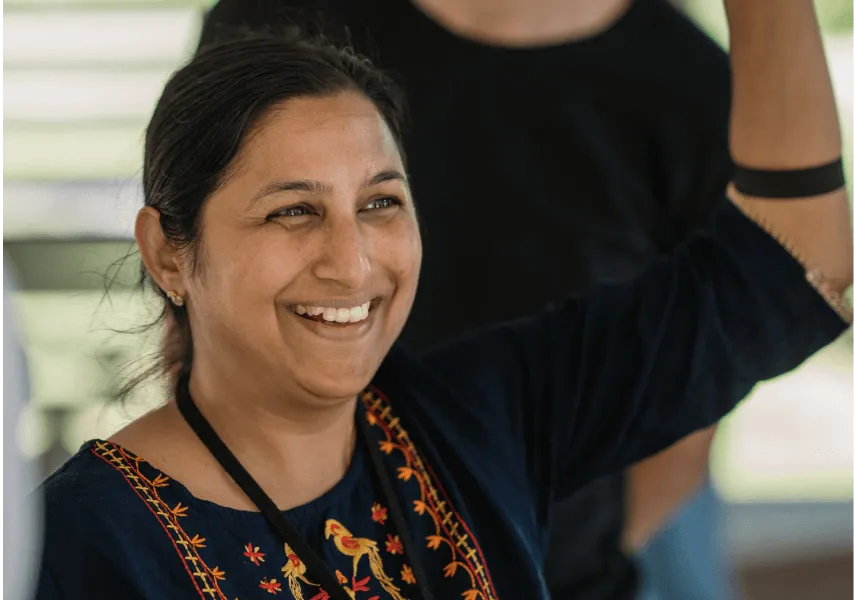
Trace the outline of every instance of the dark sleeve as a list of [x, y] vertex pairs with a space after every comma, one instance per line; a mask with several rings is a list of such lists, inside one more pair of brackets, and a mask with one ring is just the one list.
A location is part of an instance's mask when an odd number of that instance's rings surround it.
[[625, 472], [618, 472], [592, 482], [555, 504], [552, 511], [548, 549], [545, 556], [544, 573], [552, 597], [557, 599], [600, 600], [636, 599], [639, 585], [639, 574], [633, 560], [620, 550], [625, 513], [626, 485]]
[[36, 589], [35, 600], [64, 600], [68, 597], [61, 592], [52, 571], [48, 567], [43, 567], [40, 572]]
[[[43, 539], [40, 569], [36, 593], [36, 600], [101, 600], [187, 597], [168, 594], [176, 589], [167, 587], [177, 581], [162, 565], [163, 550], [174, 551], [165, 542], [154, 545], [146, 538], [137, 538], [127, 525], [139, 516], [129, 511], [123, 474], [103, 464], [100, 459], [88, 452], [71, 459], [45, 481], [39, 489], [44, 501]], [[123, 482], [121, 488], [111, 485], [116, 479]], [[151, 577], [151, 573], [158, 573], [161, 577]]]
[[[113, 600], [119, 598], [126, 600], [145, 600], [146, 596], [135, 586], [123, 576], [121, 572], [114, 569], [110, 562], [105, 560], [99, 568], [92, 568], [91, 560], [81, 572], [75, 572], [72, 568], [58, 567], [55, 572], [53, 567], [46, 564], [41, 567], [34, 600], [74, 600], [84, 598], [88, 600]], [[76, 564], [80, 562], [77, 558], [69, 555], [68, 563]], [[92, 548], [78, 548], [78, 553], [92, 552]]]
[[532, 317], [497, 326], [429, 354], [427, 359], [436, 374], [456, 387], [478, 413], [502, 425], [495, 437], [522, 453], [532, 484], [558, 498], [603, 474], [616, 471], [660, 451], [691, 432], [713, 424], [731, 410], [758, 382], [787, 372], [838, 336], [847, 326], [805, 279], [804, 269], [780, 245], [729, 202], [723, 202], [708, 231], [695, 237], [671, 258], [657, 262], [632, 282], [601, 287], [586, 297], [571, 300]]

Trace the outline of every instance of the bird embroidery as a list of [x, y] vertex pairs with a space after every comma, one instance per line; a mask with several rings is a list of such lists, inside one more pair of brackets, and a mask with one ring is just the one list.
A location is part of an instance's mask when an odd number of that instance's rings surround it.
[[401, 590], [396, 586], [391, 578], [384, 573], [383, 566], [378, 547], [376, 542], [365, 538], [356, 538], [339, 522], [333, 519], [326, 520], [325, 535], [326, 540], [332, 537], [336, 548], [343, 554], [353, 558], [353, 573], [355, 578], [361, 557], [367, 555], [370, 568], [375, 578], [386, 592], [395, 600], [406, 600], [401, 594]]
[[306, 565], [301, 561], [288, 544], [284, 544], [284, 550], [288, 561], [282, 569], [283, 574], [287, 580], [292, 594], [295, 600], [304, 600], [300, 583], [301, 581], [310, 586], [318, 587], [318, 584], [314, 584], [305, 577]]

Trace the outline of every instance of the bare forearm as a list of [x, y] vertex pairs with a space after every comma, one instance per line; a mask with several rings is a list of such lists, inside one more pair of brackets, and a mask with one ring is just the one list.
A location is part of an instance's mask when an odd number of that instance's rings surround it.
[[[730, 136], [733, 159], [741, 166], [763, 169], [796, 169], [826, 164], [841, 155], [841, 139], [836, 107], [812, 0], [725, 0], [731, 36], [731, 54], [733, 77], [733, 99]], [[734, 193], [733, 198], [746, 213], [761, 223], [779, 239], [785, 239], [789, 248], [807, 269], [821, 272], [839, 292], [851, 283], [852, 260], [851, 232], [846, 192], [840, 190], [820, 197], [784, 201], [753, 198]]]
[[623, 546], [626, 551], [632, 553], [642, 549], [700, 487], [707, 477], [710, 448], [716, 426], [694, 433], [658, 454], [632, 466], [627, 473], [627, 490], [625, 523], [623, 533]]
[[731, 148], [735, 161], [748, 166], [773, 169], [796, 168], [825, 163], [838, 157], [841, 152], [841, 140], [835, 103], [812, 0], [727, 0], [726, 5], [730, 29], [733, 82], [733, 96], [731, 130]]

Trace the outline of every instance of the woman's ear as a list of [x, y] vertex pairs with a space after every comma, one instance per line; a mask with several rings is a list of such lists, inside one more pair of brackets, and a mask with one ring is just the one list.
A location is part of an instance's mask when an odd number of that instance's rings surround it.
[[135, 224], [135, 238], [140, 251], [141, 258], [147, 271], [157, 285], [166, 292], [174, 291], [180, 296], [184, 296], [185, 292], [183, 279], [181, 271], [182, 259], [179, 250], [169, 243], [164, 234], [160, 222], [160, 212], [151, 207], [144, 207], [139, 211]]

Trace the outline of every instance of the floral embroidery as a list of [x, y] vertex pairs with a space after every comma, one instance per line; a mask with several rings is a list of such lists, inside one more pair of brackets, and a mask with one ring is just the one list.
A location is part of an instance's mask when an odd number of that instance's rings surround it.
[[450, 543], [446, 539], [439, 535], [431, 535], [426, 537], [428, 541], [427, 546], [430, 549], [434, 550], [438, 550], [442, 543]]
[[386, 549], [390, 554], [403, 554], [403, 548], [402, 543], [397, 535], [393, 536], [393, 538], [391, 534], [387, 534]]
[[216, 567], [212, 569], [207, 566], [198, 551], [202, 547], [205, 540], [197, 535], [190, 537], [179, 524], [179, 519], [187, 516], [188, 507], [183, 506], [180, 502], [171, 508], [159, 496], [158, 489], [168, 486], [168, 477], [158, 475], [152, 482], [140, 470], [140, 464], [146, 462], [140, 457], [134, 456], [112, 443], [99, 441], [94, 444], [91, 450], [93, 454], [117, 470], [123, 477], [157, 520], [170, 540], [198, 594], [202, 598], [221, 600], [228, 600], [219, 587], [218, 581], [225, 579], [225, 573]]
[[401, 571], [401, 579], [406, 583], [412, 585], [416, 583], [416, 580], [413, 573], [411, 569], [408, 565], [404, 565]]
[[260, 566], [260, 563], [265, 561], [264, 560], [265, 553], [261, 553], [259, 547], [254, 547], [250, 541], [245, 548], [244, 556], [246, 556], [251, 562], [257, 566]]
[[395, 600], [404, 600], [398, 588], [384, 570], [377, 543], [367, 538], [356, 538], [339, 522], [333, 519], [326, 520], [325, 535], [326, 540], [332, 537], [336, 548], [343, 554], [353, 558], [353, 570], [354, 578], [358, 571], [358, 565], [363, 556], [367, 557], [369, 566], [374, 577], [383, 589]]
[[274, 595], [282, 591], [282, 587], [280, 583], [275, 579], [269, 580], [269, 582], [266, 577], [262, 579], [259, 585], [260, 588], [263, 589], [269, 593]]
[[[468, 526], [454, 508], [429, 464], [421, 457], [384, 396], [377, 389], [361, 394], [369, 424], [382, 432], [376, 442], [391, 460], [400, 460], [395, 473], [402, 487], [418, 485], [412, 505], [414, 515], [431, 520], [434, 529], [424, 536], [428, 551], [445, 553], [448, 557], [441, 573], [448, 579], [464, 578], [466, 589], [460, 590], [463, 600], [498, 600], [480, 547]], [[217, 566], [209, 568], [198, 552], [207, 547], [209, 541], [198, 533], [188, 535], [179, 523], [192, 522], [188, 517], [191, 509], [180, 502], [173, 505], [165, 503], [159, 496], [159, 490], [170, 486], [170, 478], [161, 473], [153, 474], [149, 480], [138, 468], [144, 460], [111, 443], [95, 442], [91, 452], [118, 470], [159, 523], [169, 538], [200, 598], [207, 600], [227, 600], [218, 583], [226, 580], [226, 573]], [[399, 585], [416, 585], [416, 576], [408, 564], [401, 565], [398, 582], [387, 574], [380, 553], [382, 543], [387, 554], [403, 557], [404, 549], [399, 536], [388, 533], [384, 541], [355, 537], [338, 520], [330, 519], [325, 522], [324, 537], [341, 555], [352, 558], [352, 577], [348, 578], [340, 571], [336, 571], [337, 579], [351, 598], [366, 597], [370, 600], [380, 600], [374, 581], [394, 600], [405, 600]], [[297, 600], [330, 600], [326, 590], [306, 578], [307, 567], [288, 545], [284, 545], [286, 561], [281, 568], [282, 577], [263, 577], [257, 587], [273, 596], [282, 593]], [[249, 541], [241, 553], [258, 568], [268, 556]], [[388, 508], [374, 502], [371, 507], [371, 521], [385, 527], [389, 517]]]
[[388, 509], [383, 507], [379, 503], [374, 503], [372, 507], [372, 520], [380, 525], [384, 525], [386, 520], [388, 516]]
[[406, 464], [397, 470], [398, 479], [404, 482], [416, 481], [420, 489], [420, 498], [413, 502], [414, 512], [421, 516], [429, 516], [434, 526], [434, 534], [427, 536], [427, 547], [438, 552], [444, 544], [450, 551], [449, 561], [444, 570], [444, 575], [448, 578], [463, 574], [468, 577], [471, 588], [463, 592], [463, 597], [467, 600], [478, 597], [484, 600], [497, 600], [497, 595], [481, 549], [468, 526], [456, 511], [428, 463], [419, 454], [405, 429], [401, 428], [399, 419], [393, 415], [390, 403], [380, 391], [374, 388], [361, 394], [362, 401], [367, 411], [368, 423], [381, 428], [386, 438], [379, 442], [380, 449], [388, 454], [398, 450]]
[[354, 592], [361, 591], [370, 591], [367, 584], [371, 578], [370, 576], [367, 576], [357, 582], [354, 575], [352, 591]]

